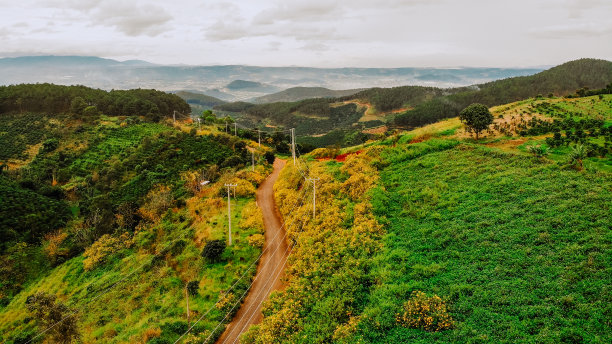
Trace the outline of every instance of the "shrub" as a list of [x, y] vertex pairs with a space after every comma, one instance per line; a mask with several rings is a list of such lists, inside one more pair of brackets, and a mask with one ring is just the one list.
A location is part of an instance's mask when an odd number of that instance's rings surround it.
[[261, 248], [264, 246], [265, 240], [264, 235], [260, 234], [253, 234], [247, 238], [249, 245], [256, 247]]
[[218, 262], [226, 247], [226, 244], [224, 240], [212, 240], [207, 242], [202, 252], [201, 256], [210, 262]]
[[406, 327], [411, 328], [419, 328], [433, 332], [449, 329], [453, 327], [453, 321], [448, 311], [446, 304], [440, 297], [436, 295], [429, 297], [422, 291], [414, 291], [410, 299], [404, 305], [404, 313], [396, 316], [397, 322]]
[[194, 296], [198, 294], [199, 286], [199, 281], [195, 280], [194, 280], [187, 282], [187, 290], [189, 294], [190, 295]]
[[119, 238], [106, 234], [99, 238], [98, 240], [85, 250], [83, 264], [85, 270], [91, 270], [108, 256], [131, 244], [131, 239], [130, 241], [125, 233]]
[[275, 159], [275, 156], [273, 152], [266, 152], [264, 155], [265, 160], [269, 163], [267, 164], [273, 164]]
[[532, 145], [527, 147], [528, 151], [534, 155], [536, 157], [542, 157], [548, 154], [549, 150], [546, 146], [538, 145]]
[[570, 165], [579, 170], [581, 170], [583, 166], [582, 160], [583, 161], [587, 156], [587, 151], [584, 145], [577, 145], [572, 148], [572, 149], [569, 154], [570, 160]]
[[72, 343], [74, 339], [78, 341], [80, 336], [77, 324], [78, 318], [75, 312], [62, 303], [56, 303], [56, 296], [44, 293], [37, 293], [27, 297], [26, 304], [26, 308], [32, 313], [39, 323], [40, 329], [44, 329], [48, 331], [46, 335], [52, 340], [49, 342], [66, 343]]

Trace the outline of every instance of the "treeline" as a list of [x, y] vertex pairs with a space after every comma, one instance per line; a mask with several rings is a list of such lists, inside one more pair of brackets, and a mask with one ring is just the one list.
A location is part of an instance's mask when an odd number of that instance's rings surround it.
[[400, 109], [406, 106], [414, 106], [429, 99], [443, 95], [447, 90], [434, 87], [410, 86], [399, 86], [401, 87], [383, 88], [372, 88], [357, 93], [351, 96], [338, 98], [338, 101], [359, 100], [367, 102], [374, 106], [377, 111], [385, 112]]
[[41, 84], [23, 84], [7, 86], [0, 86], [0, 113], [15, 113], [34, 112], [51, 114], [72, 113], [85, 116], [101, 114], [112, 116], [144, 116], [156, 122], [164, 117], [171, 117], [176, 110], [178, 117], [183, 113], [186, 117], [190, 112], [190, 107], [183, 99], [176, 95], [150, 89], [116, 90], [108, 91], [81, 86], [64, 86], [45, 83]]
[[531, 76], [515, 77], [491, 82], [475, 86], [473, 89], [465, 88], [456, 93], [457, 89], [449, 90], [449, 95], [438, 97], [418, 105], [413, 109], [397, 116], [394, 121], [396, 125], [406, 127], [414, 127], [432, 123], [442, 119], [458, 116], [459, 112], [471, 103], [480, 103], [490, 106], [494, 106], [543, 95], [551, 96], [555, 95], [559, 96], [572, 94], [585, 87], [596, 88], [606, 87], [612, 80], [612, 62], [602, 60], [582, 59], [580, 60], [572, 61]]

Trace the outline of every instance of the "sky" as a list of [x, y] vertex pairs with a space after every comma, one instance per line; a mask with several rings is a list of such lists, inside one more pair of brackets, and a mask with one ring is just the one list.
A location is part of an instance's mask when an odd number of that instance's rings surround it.
[[0, 57], [35, 55], [77, 55], [96, 56], [121, 60], [138, 59], [161, 64], [218, 65], [239, 64], [265, 66], [357, 67], [530, 67], [555, 65], [582, 57], [612, 59], [612, 0], [606, 0], [250, 0], [218, 1], [200, 0], [0, 0]]

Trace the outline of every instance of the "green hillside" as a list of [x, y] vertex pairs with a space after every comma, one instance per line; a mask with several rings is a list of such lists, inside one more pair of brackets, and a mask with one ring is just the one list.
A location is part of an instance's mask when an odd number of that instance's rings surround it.
[[[451, 119], [379, 141], [343, 150], [341, 155], [330, 149], [317, 149], [305, 158], [308, 166], [299, 171], [289, 163], [281, 175], [282, 183], [277, 184], [277, 199], [286, 220], [299, 222], [298, 229], [289, 230], [295, 245], [290, 262], [288, 286], [264, 305], [264, 322], [251, 328], [244, 343], [607, 343], [612, 340], [611, 305], [612, 261], [612, 211], [612, 164], [612, 94], [580, 98], [530, 99], [492, 108], [496, 121], [479, 141], [472, 139], [457, 119]], [[308, 185], [300, 179], [300, 172], [317, 179], [317, 217], [302, 219], [311, 209], [311, 204], [292, 211], [290, 205]], [[543, 147], [542, 154], [530, 148]], [[579, 146], [588, 147], [580, 154]]]
[[194, 105], [200, 107], [204, 109], [211, 109], [216, 106], [221, 105], [226, 103], [226, 102], [217, 98], [210, 96], [204, 94], [186, 91], [179, 91], [174, 94], [180, 97], [193, 107]]
[[584, 94], [585, 89], [601, 89], [612, 83], [612, 62], [587, 58], [569, 62], [531, 76], [515, 77], [467, 87], [443, 89], [432, 87], [410, 86], [387, 88], [374, 88], [361, 91], [349, 96], [321, 99], [309, 99], [293, 102], [282, 101], [265, 104], [233, 103], [217, 106], [216, 109], [226, 111], [231, 115], [238, 117], [244, 125], [255, 126], [267, 125], [298, 128], [297, 132], [301, 135], [319, 135], [328, 134], [328, 139], [307, 139], [303, 142], [323, 146], [332, 143], [346, 146], [354, 143], [353, 136], [362, 130], [387, 124], [392, 127], [408, 129], [436, 122], [442, 119], [454, 117], [469, 104], [477, 102], [492, 106], [503, 104], [540, 95], [545, 96], [562, 96], [573, 95], [579, 90]]
[[350, 96], [360, 91], [361, 90], [332, 90], [322, 87], [294, 87], [280, 92], [255, 98], [253, 103], [292, 102], [298, 101], [310, 98], [336, 98]]
[[[255, 204], [254, 191], [271, 168], [262, 155], [270, 148], [260, 147], [251, 140], [223, 133], [224, 123], [210, 115], [200, 129], [190, 120], [173, 122], [170, 118], [164, 120], [135, 108], [133, 113], [119, 100], [121, 116], [101, 114], [103, 101], [115, 97], [116, 93], [83, 88], [43, 84], [14, 86], [2, 89], [0, 104], [11, 104], [11, 98], [23, 99], [23, 113], [12, 106], [0, 114], [0, 343], [40, 343], [61, 342], [66, 333], [78, 334], [81, 343], [172, 342], [187, 330], [185, 315], [185, 287], [189, 292], [192, 318], [211, 308], [208, 317], [198, 324], [195, 338], [203, 339], [225, 316], [230, 300], [240, 299], [254, 275], [253, 263], [261, 251], [260, 239], [263, 228], [261, 214]], [[205, 253], [207, 245], [215, 240], [224, 243], [228, 235], [224, 183], [238, 184], [232, 206], [234, 245], [223, 250], [220, 256], [212, 258]], [[122, 92], [123, 100], [139, 102], [146, 95], [152, 104], [162, 104], [171, 98], [178, 109], [188, 105], [178, 97], [153, 90], [135, 90]], [[96, 102], [97, 111], [79, 113], [78, 108], [70, 106], [76, 96]], [[68, 108], [51, 106], [40, 112], [32, 110], [46, 101], [59, 104], [61, 100], [67, 102]], [[251, 171], [251, 154], [246, 146], [252, 146], [259, 157], [255, 171]], [[268, 142], [281, 146], [287, 139], [282, 135]], [[234, 284], [230, 294], [219, 294]], [[61, 325], [44, 331], [63, 318]], [[224, 329], [220, 326], [213, 339]]]

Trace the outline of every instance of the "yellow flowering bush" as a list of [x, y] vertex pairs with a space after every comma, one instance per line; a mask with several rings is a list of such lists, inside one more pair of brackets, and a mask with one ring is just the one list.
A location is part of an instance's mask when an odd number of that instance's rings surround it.
[[429, 297], [422, 291], [414, 291], [411, 297], [404, 305], [404, 310], [403, 314], [397, 314], [396, 318], [398, 323], [409, 328], [419, 328], [432, 332], [446, 330], [453, 327], [453, 321], [448, 311], [446, 304], [440, 297], [436, 295]]
[[105, 258], [122, 249], [130, 246], [132, 241], [127, 233], [123, 233], [120, 237], [116, 237], [106, 234], [102, 236], [95, 242], [92, 245], [85, 249], [83, 263], [84, 269], [89, 271], [96, 267], [99, 263], [103, 262]]

